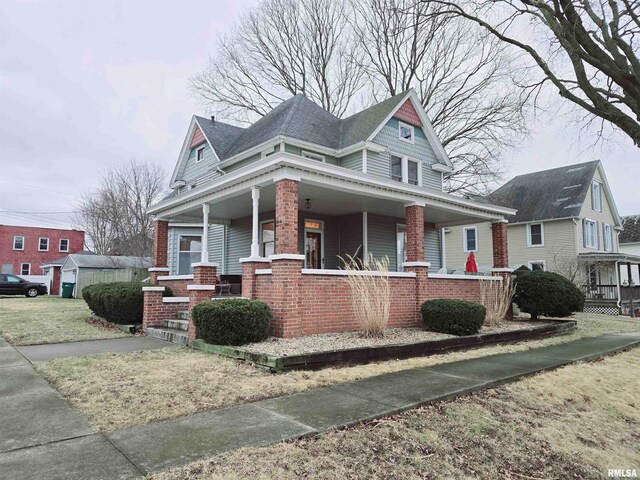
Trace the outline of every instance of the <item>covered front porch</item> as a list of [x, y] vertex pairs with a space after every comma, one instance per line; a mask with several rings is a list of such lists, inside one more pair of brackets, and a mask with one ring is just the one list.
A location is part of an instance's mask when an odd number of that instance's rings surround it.
[[616, 315], [620, 314], [633, 317], [640, 317], [640, 256], [622, 253], [591, 253], [578, 255], [579, 267], [584, 273], [583, 290], [586, 296], [585, 312], [609, 314]]
[[[477, 203], [441, 192], [381, 179], [371, 180], [369, 175], [308, 160], [279, 162], [264, 162], [264, 172], [235, 172], [225, 176], [207, 191], [189, 194], [157, 207], [156, 235], [152, 281], [157, 286], [172, 282], [183, 282], [191, 309], [195, 303], [220, 296], [219, 281], [226, 275], [240, 275], [242, 297], [263, 300], [271, 306], [274, 314], [273, 334], [287, 337], [319, 332], [352, 330], [358, 327], [350, 320], [349, 293], [344, 279], [343, 260], [353, 256], [365, 262], [371, 257], [388, 259], [390, 279], [394, 292], [390, 326], [416, 325], [420, 304], [428, 298], [445, 297], [479, 300], [478, 276], [447, 275], [442, 268], [441, 230], [444, 226], [482, 221], [494, 221], [494, 274], [508, 275], [505, 216], [511, 210]], [[192, 271], [184, 271], [184, 262], [189, 262]], [[192, 229], [191, 234], [180, 233], [182, 228]]]

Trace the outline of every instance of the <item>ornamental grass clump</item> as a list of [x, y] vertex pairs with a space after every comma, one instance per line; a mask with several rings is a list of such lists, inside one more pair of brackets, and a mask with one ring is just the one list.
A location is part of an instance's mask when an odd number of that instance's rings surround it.
[[499, 326], [505, 319], [511, 305], [514, 292], [514, 288], [510, 278], [503, 278], [502, 281], [494, 279], [484, 279], [480, 280], [480, 302], [486, 309], [486, 317], [484, 322], [487, 326], [494, 327]]
[[390, 315], [391, 295], [388, 268], [389, 262], [387, 257], [377, 259], [370, 255], [368, 262], [364, 263], [361, 259], [348, 256], [347, 260], [343, 259], [344, 269], [349, 273], [344, 277], [350, 289], [352, 310], [360, 326], [360, 330], [365, 337], [384, 337]]

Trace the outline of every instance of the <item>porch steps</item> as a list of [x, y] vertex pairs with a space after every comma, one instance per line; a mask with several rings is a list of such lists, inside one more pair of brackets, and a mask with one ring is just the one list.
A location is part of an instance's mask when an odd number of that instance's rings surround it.
[[156, 327], [154, 328], [147, 328], [146, 335], [150, 337], [155, 338], [166, 341], [172, 343], [186, 346], [188, 342], [188, 334], [181, 330], [171, 328], [161, 327]]
[[189, 318], [189, 311], [187, 310], [183, 311], [178, 311], [176, 317], [181, 320], [188, 320]]

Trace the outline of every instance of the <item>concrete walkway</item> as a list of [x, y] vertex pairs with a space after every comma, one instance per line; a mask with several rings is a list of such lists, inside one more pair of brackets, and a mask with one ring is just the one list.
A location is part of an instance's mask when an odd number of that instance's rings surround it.
[[92, 429], [84, 416], [72, 408], [49, 385], [44, 379], [36, 374], [28, 361], [15, 349], [0, 338], [0, 479], [27, 480], [43, 478], [52, 479], [88, 478], [117, 479], [141, 477], [141, 471], [106, 438]]
[[511, 381], [523, 376], [550, 369], [578, 361], [591, 359], [640, 344], [640, 334], [618, 334], [585, 339], [523, 352], [495, 355], [474, 359], [390, 373], [362, 380], [228, 408], [205, 412], [127, 429], [107, 435], [113, 444], [121, 451], [142, 471], [151, 472], [186, 463], [241, 447], [261, 446], [341, 427], [399, 412], [428, 403], [446, 399]]
[[132, 478], [242, 447], [261, 446], [342, 427], [515, 380], [522, 376], [554, 368], [577, 361], [591, 359], [640, 344], [640, 334], [618, 334], [586, 339], [522, 352], [497, 355], [390, 373], [358, 381], [242, 405], [187, 416], [131, 428], [105, 435], [94, 432], [83, 415], [74, 410], [40, 377], [35, 374], [27, 360], [15, 349], [0, 339], [0, 478], [20, 479], [95, 478], [107, 479]]
[[179, 348], [180, 346], [175, 344], [144, 336], [133, 336], [122, 338], [84, 341], [26, 346], [15, 347], [19, 353], [26, 357], [30, 362], [42, 362], [60, 358], [79, 356], [91, 355], [103, 353], [123, 353], [136, 351], [162, 349], [165, 348]]

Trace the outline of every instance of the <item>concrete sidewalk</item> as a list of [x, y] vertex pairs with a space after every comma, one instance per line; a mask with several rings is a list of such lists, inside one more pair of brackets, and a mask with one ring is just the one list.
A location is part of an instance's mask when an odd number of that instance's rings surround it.
[[228, 408], [205, 412], [127, 429], [107, 435], [111, 442], [131, 460], [143, 472], [152, 472], [183, 464], [241, 447], [261, 446], [341, 427], [399, 412], [428, 403], [443, 400], [511, 381], [523, 376], [640, 345], [640, 333], [601, 336], [522, 352], [503, 354], [390, 373], [362, 380]]
[[28, 361], [15, 349], [0, 338], [0, 479], [34, 479], [38, 478], [57, 479], [82, 478], [120, 479], [141, 477], [141, 472], [107, 439], [93, 430], [84, 416], [72, 408], [49, 385], [44, 379], [36, 374]]
[[133, 336], [129, 337], [112, 339], [83, 341], [63, 343], [21, 346], [15, 348], [31, 362], [38, 362], [49, 361], [58, 358], [91, 355], [103, 353], [124, 353], [136, 351], [161, 349], [166, 348], [180, 348], [180, 346], [175, 344], [144, 336]]

